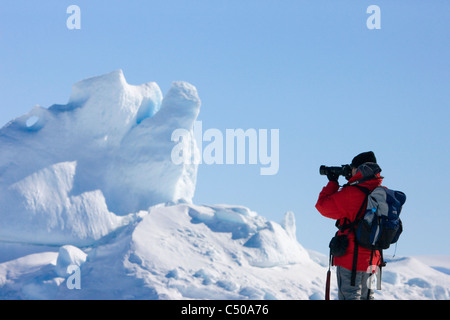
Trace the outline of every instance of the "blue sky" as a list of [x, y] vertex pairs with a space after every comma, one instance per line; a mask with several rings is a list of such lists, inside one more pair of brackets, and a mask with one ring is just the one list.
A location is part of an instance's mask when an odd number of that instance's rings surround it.
[[[0, 9], [0, 126], [27, 112], [36, 104], [47, 106], [67, 103], [73, 82], [119, 69], [123, 70], [129, 84], [139, 84], [155, 80], [165, 93], [175, 79], [186, 81], [196, 86], [202, 101], [200, 116], [204, 129], [216, 128], [224, 132], [228, 128], [280, 129], [280, 166], [278, 174], [273, 176], [259, 176], [259, 165], [200, 165], [195, 200], [198, 204], [223, 203], [245, 205], [269, 219], [280, 222], [286, 210], [294, 211], [297, 222], [297, 238], [307, 248], [327, 253], [329, 241], [335, 231], [334, 222], [321, 216], [314, 207], [319, 193], [328, 180], [317, 173], [320, 164], [337, 165], [348, 163], [358, 153], [373, 149], [383, 170], [386, 186], [404, 191], [408, 198], [403, 213], [404, 232], [397, 248], [397, 255], [450, 254], [448, 230], [450, 220], [447, 205], [450, 156], [449, 146], [450, 90], [450, 3], [446, 1], [341, 1], [257, 0], [72, 1], [52, 0], [39, 1], [3, 0]], [[81, 30], [68, 30], [66, 8], [73, 3], [81, 8]], [[381, 8], [381, 30], [368, 30], [366, 8], [373, 3]]]

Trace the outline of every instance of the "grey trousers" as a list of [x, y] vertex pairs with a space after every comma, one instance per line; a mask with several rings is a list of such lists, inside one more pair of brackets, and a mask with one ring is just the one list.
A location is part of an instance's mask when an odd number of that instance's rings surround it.
[[357, 271], [356, 276], [355, 286], [351, 286], [351, 279], [352, 271], [339, 266], [337, 266], [336, 269], [338, 289], [338, 300], [365, 300], [369, 298], [369, 300], [373, 300], [373, 290], [369, 290], [368, 285], [367, 287], [368, 280], [371, 274], [363, 271]]

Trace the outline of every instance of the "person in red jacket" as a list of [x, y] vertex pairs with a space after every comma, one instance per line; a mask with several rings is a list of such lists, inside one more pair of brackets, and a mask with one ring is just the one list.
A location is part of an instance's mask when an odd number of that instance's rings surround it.
[[[337, 226], [342, 226], [355, 220], [358, 213], [366, 201], [366, 193], [356, 186], [357, 185], [371, 192], [377, 187], [381, 185], [383, 179], [379, 173], [381, 170], [378, 165], [374, 153], [370, 151], [359, 154], [353, 159], [351, 164], [352, 170], [352, 175], [347, 184], [340, 188], [338, 181], [338, 175], [334, 174], [328, 174], [329, 182], [321, 191], [315, 208], [325, 217], [338, 220]], [[353, 231], [348, 229], [338, 231], [337, 235], [347, 235], [348, 241], [348, 245], [343, 255], [338, 257], [333, 257], [333, 265], [337, 266], [336, 271], [337, 275], [338, 293], [339, 300], [350, 300], [373, 299], [373, 293], [367, 286], [368, 279], [371, 274], [369, 271], [374, 269], [369, 266], [378, 266], [381, 261], [379, 252], [357, 246], [355, 252], [355, 236]]]

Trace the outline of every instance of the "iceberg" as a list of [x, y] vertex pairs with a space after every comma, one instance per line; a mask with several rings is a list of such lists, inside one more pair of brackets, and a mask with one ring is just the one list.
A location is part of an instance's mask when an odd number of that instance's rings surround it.
[[[170, 138], [174, 129], [183, 128], [193, 135], [192, 128], [200, 109], [200, 100], [194, 86], [184, 82], [175, 82], [164, 98], [157, 83], [150, 82], [139, 86], [127, 84], [122, 71], [118, 70], [108, 74], [83, 80], [74, 85], [67, 105], [53, 105], [48, 108], [36, 106], [28, 113], [10, 122], [0, 130], [0, 211], [0, 217], [5, 223], [0, 224], [0, 239], [30, 243], [87, 245], [131, 221], [136, 213], [158, 203], [183, 201], [191, 202], [194, 195], [197, 171], [197, 164], [172, 164], [171, 151], [175, 143]], [[192, 150], [196, 150], [195, 140], [191, 138]]]

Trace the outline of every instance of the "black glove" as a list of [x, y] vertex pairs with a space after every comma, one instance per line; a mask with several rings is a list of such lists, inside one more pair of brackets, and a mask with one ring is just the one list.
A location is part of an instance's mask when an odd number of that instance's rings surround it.
[[328, 180], [331, 181], [338, 182], [339, 175], [333, 172], [330, 172], [327, 176]]

